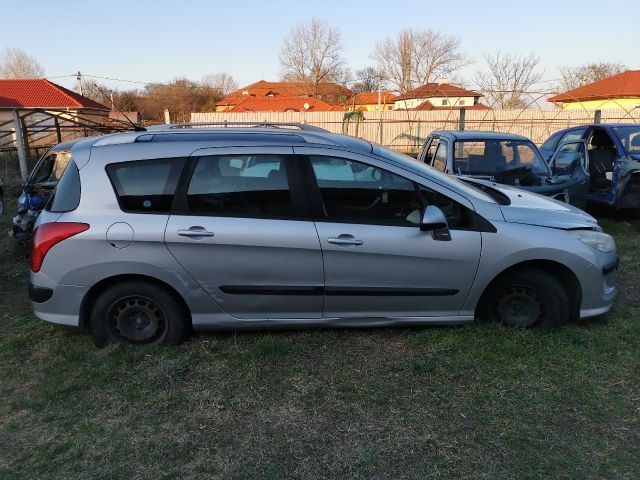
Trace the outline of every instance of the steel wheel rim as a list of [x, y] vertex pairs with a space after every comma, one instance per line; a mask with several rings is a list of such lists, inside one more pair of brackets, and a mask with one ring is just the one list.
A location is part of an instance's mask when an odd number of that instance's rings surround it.
[[520, 286], [515, 286], [504, 289], [498, 293], [495, 305], [495, 312], [499, 320], [503, 323], [517, 327], [523, 328], [532, 326], [541, 320], [545, 313], [544, 303], [540, 294], [528, 287]]
[[117, 341], [136, 344], [151, 344], [159, 342], [166, 336], [168, 324], [165, 316], [158, 304], [147, 296], [133, 295], [118, 299], [108, 308], [106, 319], [106, 329], [109, 336]]

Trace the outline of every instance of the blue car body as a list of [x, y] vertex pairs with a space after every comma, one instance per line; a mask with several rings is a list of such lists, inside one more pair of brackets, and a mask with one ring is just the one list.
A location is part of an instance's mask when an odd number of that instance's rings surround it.
[[557, 132], [550, 136], [540, 147], [540, 151], [546, 161], [550, 162], [559, 145], [567, 141], [580, 140], [585, 142], [587, 146], [589, 170], [591, 181], [587, 198], [589, 202], [606, 205], [619, 209], [635, 209], [640, 208], [640, 124], [592, 124], [568, 128]]

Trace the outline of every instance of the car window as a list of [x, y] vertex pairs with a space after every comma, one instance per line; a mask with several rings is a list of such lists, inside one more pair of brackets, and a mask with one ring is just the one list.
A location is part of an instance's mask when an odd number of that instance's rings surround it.
[[[461, 228], [467, 224], [466, 209], [458, 203], [435, 191], [394, 173], [361, 162], [337, 157], [311, 156], [310, 161], [321, 194], [326, 220], [336, 222], [399, 226], [419, 226], [424, 208], [431, 204], [441, 207], [450, 222], [450, 228]], [[345, 174], [339, 179], [334, 175], [327, 175], [329, 165]]]
[[568, 141], [578, 140], [582, 139], [582, 138], [586, 132], [587, 128], [585, 127], [583, 128], [578, 128], [567, 132], [563, 135], [562, 136], [556, 146], [560, 144], [561, 143]]
[[556, 153], [553, 161], [554, 169], [554, 173], [557, 175], [569, 175], [576, 171], [579, 165], [585, 165], [586, 154], [584, 143], [578, 141], [561, 146]]
[[289, 218], [294, 216], [294, 208], [290, 190], [284, 157], [277, 155], [225, 155], [202, 157], [198, 159], [187, 190], [187, 207], [189, 212], [205, 215], [233, 217], [272, 218]]
[[560, 138], [562, 134], [560, 133], [562, 132], [557, 132], [552, 135], [542, 144], [540, 148], [548, 151], [552, 151], [556, 148], [559, 143]]
[[516, 169], [529, 168], [539, 175], [549, 175], [549, 168], [544, 162], [536, 147], [529, 140], [516, 140], [488, 139], [486, 140], [467, 140], [455, 142], [455, 147], [454, 169], [456, 174], [481, 175], [492, 175]]
[[422, 161], [428, 165], [432, 165], [432, 163], [437, 146], [438, 146], [439, 140], [437, 137], [435, 137], [431, 139], [429, 144], [425, 152], [425, 154]]
[[170, 211], [177, 184], [185, 162], [183, 158], [148, 160], [126, 162], [108, 165], [106, 169], [116, 192], [119, 204], [122, 210], [137, 213], [161, 213]]
[[613, 130], [617, 136], [626, 151], [630, 153], [636, 153], [640, 152], [640, 125], [633, 126], [629, 126], [613, 127]]
[[79, 206], [81, 189], [79, 171], [74, 161], [65, 163], [65, 169], [45, 209], [51, 212], [69, 212], [74, 210]]
[[435, 153], [432, 166], [439, 171], [445, 172], [447, 168], [447, 164], [448, 148], [447, 143], [440, 142]]
[[37, 184], [54, 186], [59, 181], [71, 159], [71, 155], [70, 152], [52, 152], [42, 159], [33, 175], [31, 183], [37, 186]]

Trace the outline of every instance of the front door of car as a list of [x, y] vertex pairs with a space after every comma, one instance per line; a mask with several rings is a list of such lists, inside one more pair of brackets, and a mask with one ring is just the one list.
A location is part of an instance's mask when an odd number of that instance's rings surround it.
[[586, 205], [590, 182], [588, 152], [585, 140], [573, 140], [560, 143], [552, 157], [550, 162], [550, 166], [555, 177], [559, 180], [567, 182], [566, 194], [568, 195], [567, 202], [582, 208]]
[[[307, 156], [307, 162], [303, 164], [308, 193], [315, 215], [318, 234], [323, 252], [325, 289], [324, 317], [409, 317], [455, 315], [461, 310], [475, 277], [480, 256], [481, 234], [469, 227], [470, 218], [468, 201], [452, 192], [444, 195], [441, 188], [418, 185], [409, 173], [391, 172], [392, 167], [371, 157], [319, 148], [295, 147], [296, 154]], [[421, 214], [427, 204], [436, 205], [445, 212], [451, 227], [451, 240], [437, 240], [428, 232], [420, 231]]]
[[196, 281], [231, 316], [242, 319], [319, 318], [322, 311], [323, 268], [321, 251], [314, 223], [308, 217], [308, 207], [291, 147], [242, 148], [211, 148], [198, 150], [191, 156], [186, 181], [182, 181], [165, 231], [165, 241], [170, 251]]

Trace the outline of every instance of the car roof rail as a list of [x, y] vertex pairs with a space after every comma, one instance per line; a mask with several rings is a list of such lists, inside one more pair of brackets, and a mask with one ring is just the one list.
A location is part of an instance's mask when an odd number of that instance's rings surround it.
[[161, 130], [182, 129], [197, 127], [205, 127], [209, 126], [218, 127], [233, 127], [237, 126], [248, 127], [288, 128], [297, 128], [304, 131], [330, 133], [328, 130], [315, 126], [302, 123], [270, 122], [246, 122], [225, 121], [221, 122], [185, 122], [155, 125], [146, 129], [157, 131]]

